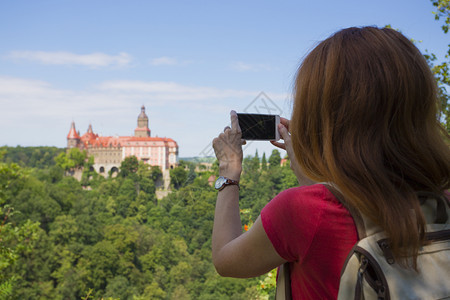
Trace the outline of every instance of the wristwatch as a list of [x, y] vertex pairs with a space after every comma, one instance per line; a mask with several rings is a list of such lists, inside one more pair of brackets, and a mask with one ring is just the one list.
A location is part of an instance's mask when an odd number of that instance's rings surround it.
[[226, 186], [231, 185], [237, 185], [239, 189], [239, 181], [237, 181], [221, 176], [219, 176], [215, 183], [215, 189], [219, 191], [223, 190]]

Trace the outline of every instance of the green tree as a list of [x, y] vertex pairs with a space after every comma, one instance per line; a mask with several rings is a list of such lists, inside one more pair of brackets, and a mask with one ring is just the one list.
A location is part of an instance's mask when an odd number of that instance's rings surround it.
[[290, 167], [290, 164], [288, 160], [288, 163], [282, 167], [282, 172], [283, 176], [281, 182], [281, 190], [283, 190], [294, 187], [298, 186], [298, 181], [296, 176], [295, 175], [295, 174]]
[[267, 170], [267, 162], [265, 153], [264, 151], [261, 161], [261, 169], [264, 170], [262, 171]]
[[170, 170], [170, 174], [171, 186], [172, 184], [175, 189], [178, 189], [186, 184], [188, 177], [188, 173], [182, 165], [175, 167], [176, 168]]
[[[57, 166], [34, 169], [22, 168], [15, 164], [1, 165], [0, 174], [1, 223], [8, 208], [12, 210], [0, 232], [0, 246], [5, 246], [14, 251], [16, 259], [12, 261], [0, 256], [0, 269], [4, 261], [13, 262], [0, 271], [0, 277], [12, 282], [0, 282], [0, 288], [9, 299], [85, 299], [88, 295], [92, 299], [254, 299], [258, 291], [256, 287], [260, 279], [243, 280], [222, 278], [216, 273], [211, 261], [211, 241], [216, 193], [207, 183], [212, 171], [197, 171], [195, 162], [183, 163], [182, 173], [192, 172], [196, 177], [192, 180], [181, 180], [182, 184], [165, 198], [154, 202], [154, 185], [153, 168], [140, 162], [136, 171], [130, 172], [128, 176], [102, 179], [95, 184], [96, 179], [89, 179], [90, 190], [83, 188], [82, 184], [72, 177], [63, 175], [62, 167]], [[255, 219], [260, 210], [269, 200], [276, 189], [271, 181], [271, 171], [259, 171], [256, 157], [248, 157], [249, 169], [257, 170], [258, 177], [248, 176], [241, 189], [244, 205], [250, 212], [245, 220]], [[27, 224], [35, 224], [35, 238], [26, 237], [23, 244], [8, 234], [8, 238], [3, 234]], [[21, 251], [28, 245], [32, 245], [32, 251]], [[273, 172], [283, 177], [284, 172]]]
[[271, 156], [269, 158], [269, 167], [271, 168], [275, 168], [280, 166], [281, 161], [281, 157], [279, 151], [276, 149], [275, 148], [272, 152]]
[[80, 167], [84, 166], [85, 162], [87, 158], [87, 154], [86, 150], [81, 151], [81, 150], [77, 148], [73, 148], [68, 151], [68, 159], [73, 161], [76, 167]]
[[151, 166], [151, 178], [155, 183], [161, 180], [162, 180], [163, 175], [161, 170], [159, 166]]
[[[448, 44], [448, 49], [442, 60], [438, 64], [438, 59], [434, 53], [427, 54], [424, 55], [430, 65], [438, 81], [439, 92], [439, 96], [441, 100], [441, 121], [449, 134], [450, 134], [450, 98], [449, 94], [450, 88], [450, 44]], [[430, 0], [437, 10], [432, 13], [435, 15], [435, 20], [441, 21], [442, 19], [443, 23], [441, 27], [445, 34], [448, 34], [450, 23], [450, 0]]]
[[89, 156], [84, 162], [82, 176], [81, 180], [81, 184], [85, 187], [91, 185], [91, 181], [92, 179], [96, 179], [99, 177], [94, 168], [94, 156]]
[[53, 245], [46, 232], [40, 228], [37, 228], [36, 237], [32, 251], [28, 251], [21, 254], [17, 262], [12, 271], [15, 274], [19, 275], [17, 278], [16, 286], [10, 299], [56, 299], [54, 284], [51, 275], [55, 267], [56, 249]]
[[137, 158], [134, 156], [128, 156], [130, 157], [126, 157], [121, 163], [119, 175], [121, 177], [126, 177], [131, 176], [137, 172], [139, 167], [139, 163]]
[[157, 282], [151, 282], [145, 289], [143, 294], [140, 296], [136, 296], [132, 299], [137, 300], [145, 300], [149, 299], [160, 300], [166, 299], [166, 295], [167, 293], [161, 289], [161, 288]]
[[95, 296], [98, 299], [103, 294], [108, 282], [108, 279], [114, 278], [118, 271], [120, 258], [120, 254], [111, 241], [103, 240], [92, 246], [85, 246], [83, 249], [82, 257], [78, 263], [81, 266], [85, 269], [85, 276], [83, 276], [82, 280], [86, 281], [89, 287], [93, 288]]
[[64, 149], [53, 147], [23, 147], [19, 146], [15, 147], [10, 147], [4, 146], [0, 148], [0, 152], [4, 152], [4, 156], [0, 160], [8, 164], [15, 163], [23, 167], [42, 168], [47, 168], [55, 165], [54, 158], [60, 153], [65, 151]]
[[115, 199], [116, 201], [116, 207], [117, 213], [123, 217], [131, 216], [135, 214], [132, 212], [133, 205], [132, 205], [135, 200], [137, 196], [137, 185], [131, 178], [127, 178], [123, 180], [123, 181], [120, 187], [118, 195]]
[[11, 205], [21, 212], [16, 214], [12, 218], [15, 222], [23, 223], [28, 219], [34, 222], [39, 222], [41, 227], [46, 231], [49, 231], [49, 226], [61, 212], [61, 206], [55, 199], [51, 197], [50, 192], [49, 184], [45, 182], [40, 181], [36, 178], [32, 176], [22, 179], [20, 191], [19, 189], [16, 195], [11, 200]]
[[76, 168], [82, 168], [84, 165], [87, 158], [87, 154], [85, 150], [81, 151], [81, 150], [77, 148], [73, 148], [67, 151], [67, 153], [61, 152], [55, 159], [56, 164], [66, 171], [72, 170]]
[[444, 23], [442, 26], [443, 31], [446, 33], [449, 31], [450, 21], [450, 1], [448, 0], [431, 0], [432, 4], [436, 7], [436, 11], [432, 13], [436, 16], [435, 17], [436, 20], [440, 20], [440, 18], [444, 18]]
[[243, 164], [242, 169], [243, 169], [241, 177], [241, 181], [244, 185], [245, 182], [252, 182], [257, 183], [260, 175], [260, 164], [259, 159], [256, 151], [256, 155], [254, 157], [248, 156], [243, 159]]
[[20, 256], [28, 252], [32, 251], [36, 238], [36, 233], [38, 229], [39, 223], [28, 221], [18, 227], [8, 222], [8, 217], [11, 213], [11, 208], [8, 208], [5, 213], [3, 210], [5, 208], [0, 206], [0, 217], [2, 217], [2, 222], [0, 225], [0, 299], [7, 299], [12, 295], [16, 285], [16, 281], [21, 277], [13, 271], [16, 264], [20, 263]]
[[121, 275], [119, 275], [107, 281], [109, 282], [108, 283], [106, 287], [104, 297], [112, 297], [115, 299], [132, 299], [132, 289], [130, 289], [130, 283], [126, 277]]
[[256, 149], [255, 155], [252, 160], [252, 164], [253, 164], [256, 171], [259, 171], [260, 167], [260, 161], [258, 153], [258, 152]]

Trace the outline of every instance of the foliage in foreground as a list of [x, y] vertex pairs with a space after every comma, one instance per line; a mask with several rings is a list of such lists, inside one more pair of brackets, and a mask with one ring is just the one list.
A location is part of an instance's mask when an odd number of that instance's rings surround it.
[[[64, 175], [64, 168], [49, 164], [41, 168], [25, 168], [13, 163], [0, 163], [0, 217], [2, 221], [0, 230], [0, 299], [213, 299], [268, 299], [273, 293], [274, 273], [254, 279], [240, 279], [222, 278], [216, 273], [211, 261], [211, 237], [216, 193], [208, 183], [208, 178], [215, 172], [206, 170], [195, 171], [190, 163], [181, 164], [187, 175], [184, 182], [179, 182], [176, 190], [160, 201], [155, 198], [155, 181], [161, 176], [157, 171], [130, 159], [116, 178], [104, 178], [100, 176], [89, 176], [79, 181]], [[247, 157], [244, 161], [244, 171], [241, 182], [242, 226], [251, 226], [262, 208], [278, 191], [297, 184], [295, 178], [288, 166], [280, 166], [280, 155], [276, 150], [269, 159], [272, 164], [262, 166], [258, 157]]]

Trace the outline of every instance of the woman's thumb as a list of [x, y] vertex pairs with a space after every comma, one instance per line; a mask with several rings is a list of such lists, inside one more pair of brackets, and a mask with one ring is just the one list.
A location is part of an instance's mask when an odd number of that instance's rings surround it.
[[286, 139], [290, 139], [289, 133], [287, 129], [284, 125], [280, 123], [279, 125], [278, 123], [278, 130], [281, 136], [286, 143]]

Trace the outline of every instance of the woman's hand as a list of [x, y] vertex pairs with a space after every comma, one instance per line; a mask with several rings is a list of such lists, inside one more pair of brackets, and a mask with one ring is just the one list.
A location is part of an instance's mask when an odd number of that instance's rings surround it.
[[238, 117], [235, 111], [231, 111], [230, 115], [231, 117], [231, 129], [229, 126], [225, 127], [224, 132], [213, 140], [213, 147], [217, 158], [219, 162], [219, 175], [235, 180], [239, 180], [242, 169], [243, 153], [242, 146], [246, 142], [241, 139], [242, 133], [239, 126]]
[[[261, 275], [287, 261], [279, 256], [265, 232], [260, 218], [257, 219], [249, 231], [243, 233], [240, 216], [239, 201], [239, 188], [235, 185], [231, 185], [218, 192], [217, 197], [212, 238], [212, 255], [213, 263], [218, 273], [223, 276], [240, 277], [253, 277]], [[213, 146], [216, 156], [219, 161], [219, 175], [235, 180], [239, 180], [242, 169], [243, 154], [242, 147], [244, 143], [238, 121], [237, 115], [235, 111], [231, 111], [231, 127], [226, 127], [223, 133], [213, 140]]]
[[288, 155], [290, 162], [290, 167], [294, 172], [300, 185], [311, 185], [316, 183], [305, 176], [296, 158], [293, 148], [290, 134], [289, 129], [289, 125], [290, 121], [286, 118], [280, 117], [280, 124], [278, 125], [278, 129], [281, 136], [285, 143], [272, 141], [271, 142], [273, 145], [286, 151]]

